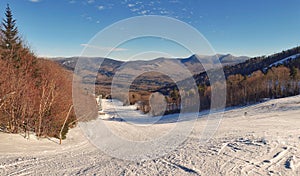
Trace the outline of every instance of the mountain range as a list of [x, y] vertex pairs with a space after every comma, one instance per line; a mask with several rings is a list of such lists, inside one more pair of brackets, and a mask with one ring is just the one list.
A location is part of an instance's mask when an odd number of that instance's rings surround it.
[[[136, 99], [131, 102], [141, 100], [147, 102], [152, 92], [159, 92], [168, 97], [178, 89], [177, 85], [184, 85], [184, 89], [189, 90], [189, 87], [195, 83], [202, 88], [210, 86], [212, 78], [218, 78], [222, 75], [220, 71], [224, 74], [226, 81], [231, 76], [237, 76], [242, 79], [250, 78], [253, 73], [259, 71], [265, 75], [274, 67], [278, 67], [279, 65], [283, 65], [289, 70], [294, 70], [294, 73], [287, 73], [297, 75], [297, 69], [300, 69], [300, 46], [271, 55], [250, 58], [244, 56], [240, 57], [236, 57], [229, 54], [225, 55], [208, 56], [194, 55], [187, 58], [159, 58], [145, 61], [143, 60], [125, 62], [112, 59], [97, 57], [93, 58], [89, 57], [80, 57], [80, 63], [82, 82], [87, 85], [91, 85], [95, 84], [95, 94], [110, 95], [112, 89], [118, 93], [112, 96], [125, 100], [121, 97], [125, 97], [129, 94], [131, 98]], [[54, 60], [67, 69], [74, 71], [76, 67], [79, 57], [72, 57], [70, 58], [57, 58]], [[209, 77], [207, 73], [214, 73], [213, 77]], [[122, 93], [122, 90], [129, 90]], [[121, 95], [117, 95], [120, 91]], [[220, 74], [214, 74], [218, 72]], [[287, 77], [286, 79], [292, 79]], [[129, 91], [130, 93], [125, 93]], [[101, 64], [99, 69], [100, 62]]]
[[[121, 87], [124, 84], [128, 84], [128, 81], [132, 82], [130, 89], [137, 91], [153, 91], [170, 84], [176, 79], [176, 81], [180, 81], [197, 74], [203, 73], [205, 69], [212, 68], [217, 64], [214, 62], [219, 61], [224, 66], [236, 65], [249, 59], [247, 56], [241, 56], [237, 57], [230, 54], [218, 54], [214, 56], [210, 56], [196, 55], [196, 54], [186, 58], [159, 58], [145, 61], [145, 60], [128, 61], [126, 62], [113, 59], [98, 57], [80, 57], [58, 58], [51, 58], [68, 70], [74, 71], [78, 59], [85, 62], [85, 70], [90, 72], [90, 74], [86, 73], [84, 80], [87, 83], [93, 83], [93, 73], [96, 69], [98, 73], [95, 82], [101, 93], [105, 94], [109, 92], [111, 84], [115, 75], [122, 78], [118, 79], [118, 83]], [[101, 63], [100, 69], [99, 67], [99, 63]]]

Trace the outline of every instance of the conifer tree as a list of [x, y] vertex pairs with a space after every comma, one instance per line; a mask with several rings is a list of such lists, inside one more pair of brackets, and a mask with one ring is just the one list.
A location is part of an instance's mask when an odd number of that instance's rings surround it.
[[13, 17], [12, 12], [9, 6], [9, 4], [7, 4], [7, 6], [5, 14], [5, 19], [3, 19], [1, 31], [3, 35], [1, 44], [4, 50], [5, 49], [10, 49], [8, 50], [16, 49], [20, 46], [20, 42], [18, 34], [18, 29], [16, 25], [16, 21]]

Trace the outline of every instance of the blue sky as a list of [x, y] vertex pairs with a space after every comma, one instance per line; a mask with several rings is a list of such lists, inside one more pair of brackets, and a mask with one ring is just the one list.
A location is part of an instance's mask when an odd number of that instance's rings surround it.
[[[80, 55], [82, 50], [93, 36], [106, 27], [120, 20], [131, 17], [143, 15], [161, 15], [175, 18], [189, 24], [203, 34], [210, 43], [217, 53], [230, 53], [234, 55], [240, 55], [255, 56], [272, 54], [279, 51], [300, 45], [300, 0], [294, 0], [214, 0], [117, 0], [4, 0], [0, 0], [1, 17], [3, 17], [6, 4], [9, 3], [16, 19], [20, 32], [35, 53], [40, 56], [75, 56]], [[177, 57], [184, 57], [190, 54], [173, 44], [167, 45], [157, 44], [158, 40], [153, 39], [130, 42], [123, 44], [119, 50], [115, 50], [114, 58], [124, 60], [128, 56], [127, 52], [134, 50], [142, 52], [149, 48], [158, 50], [165, 46], [170, 50], [177, 51], [171, 55]], [[114, 46], [96, 46], [104, 50]]]

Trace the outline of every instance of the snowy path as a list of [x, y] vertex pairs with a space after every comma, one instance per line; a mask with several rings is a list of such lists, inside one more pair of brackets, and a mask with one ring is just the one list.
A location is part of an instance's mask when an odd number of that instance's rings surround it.
[[[205, 119], [198, 119], [195, 128], [187, 140], [175, 150], [160, 158], [146, 161], [134, 162], [126, 161], [111, 157], [96, 148], [88, 142], [78, 127], [71, 130], [67, 138], [61, 146], [54, 142], [47, 140], [37, 140], [32, 137], [29, 141], [25, 139], [20, 135], [0, 134], [0, 175], [300, 175], [300, 96], [281, 99], [273, 100], [260, 104], [243, 108], [226, 111], [220, 127], [214, 137], [207, 144], [200, 144], [199, 139], [205, 123]], [[153, 129], [157, 129], [152, 133], [159, 133], [172, 124], [166, 123], [153, 125]], [[121, 122], [115, 121], [107, 121], [106, 123], [115, 127], [123, 128], [128, 127]], [[244, 116], [244, 112], [247, 112], [247, 116]]]

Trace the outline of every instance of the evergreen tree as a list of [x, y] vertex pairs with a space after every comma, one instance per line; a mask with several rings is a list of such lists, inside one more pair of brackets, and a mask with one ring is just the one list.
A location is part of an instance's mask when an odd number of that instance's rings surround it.
[[5, 14], [5, 19], [3, 19], [1, 32], [2, 32], [3, 35], [1, 44], [4, 49], [10, 49], [8, 50], [16, 49], [20, 46], [20, 42], [18, 34], [18, 29], [16, 25], [16, 21], [13, 17], [12, 12], [8, 4], [7, 5], [7, 6]]

